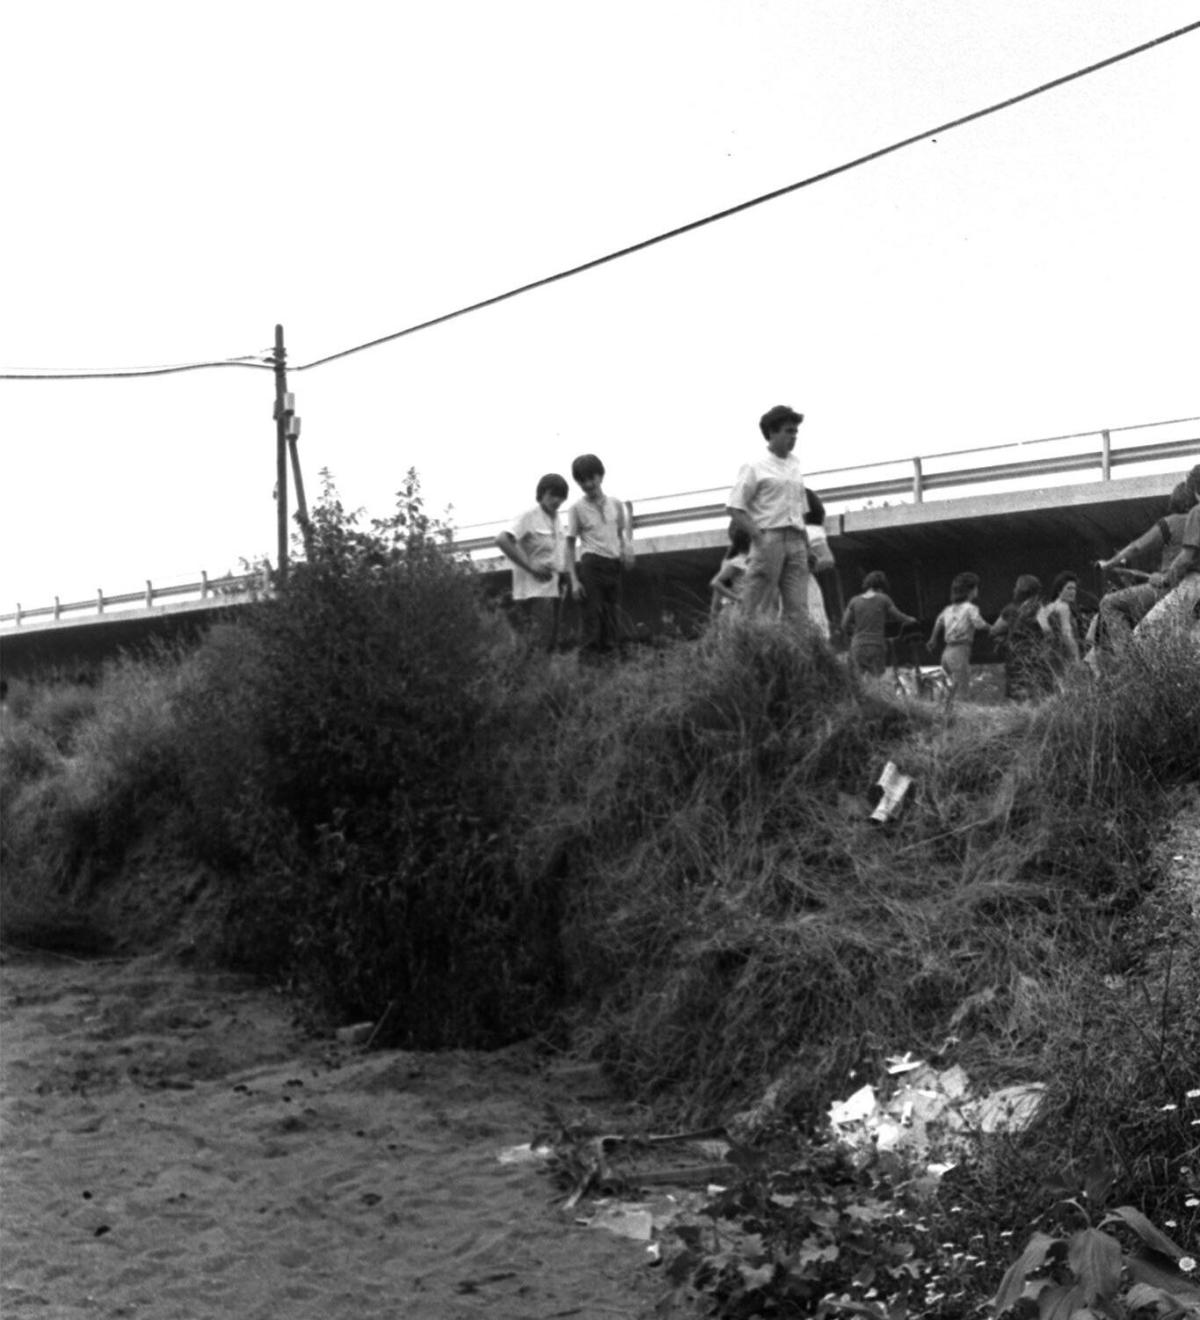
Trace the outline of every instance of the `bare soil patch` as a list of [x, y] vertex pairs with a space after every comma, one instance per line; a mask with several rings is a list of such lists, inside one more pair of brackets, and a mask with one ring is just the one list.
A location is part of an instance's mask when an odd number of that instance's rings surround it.
[[2, 1284], [0, 1310], [4, 1317], [120, 1317], [323, 1320], [396, 1316], [533, 1320], [641, 1316], [653, 1298], [644, 1245], [577, 1225], [551, 1203], [553, 1186], [532, 1167], [499, 1163], [499, 1150], [531, 1139], [547, 1104], [600, 1106], [620, 1121], [593, 1070], [546, 1067], [525, 1047], [492, 1054], [363, 1052], [301, 1034], [282, 999], [229, 974], [192, 971], [153, 956], [120, 963], [82, 963], [6, 950], [0, 972], [3, 1019], [0, 1130]]

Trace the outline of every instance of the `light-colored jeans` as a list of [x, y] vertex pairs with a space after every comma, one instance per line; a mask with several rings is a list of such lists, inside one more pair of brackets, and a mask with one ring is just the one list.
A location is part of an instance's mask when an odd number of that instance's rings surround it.
[[1135, 627], [1134, 636], [1140, 639], [1151, 638], [1174, 632], [1185, 632], [1196, 625], [1195, 609], [1200, 603], [1200, 571], [1189, 574], [1172, 590], [1162, 597]]
[[1155, 605], [1160, 597], [1160, 591], [1147, 583], [1141, 583], [1107, 593], [1100, 600], [1099, 613], [1104, 625], [1105, 637], [1110, 645], [1118, 645], [1127, 640], [1135, 626], [1141, 622]]
[[743, 608], [749, 616], [766, 609], [773, 598], [773, 589], [778, 589], [783, 618], [799, 630], [811, 625], [808, 611], [809, 549], [806, 533], [799, 528], [768, 529], [752, 547], [748, 560], [742, 596]]

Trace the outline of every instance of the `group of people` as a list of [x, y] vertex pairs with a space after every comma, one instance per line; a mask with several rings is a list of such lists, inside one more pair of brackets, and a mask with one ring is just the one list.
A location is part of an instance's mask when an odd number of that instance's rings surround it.
[[[1099, 570], [1135, 580], [1105, 593], [1088, 620], [1080, 609], [1078, 575], [1068, 571], [1056, 576], [1047, 595], [1038, 577], [1023, 574], [1016, 581], [1012, 598], [989, 631], [1004, 653], [1006, 694], [1017, 699], [1040, 696], [1052, 690], [1073, 665], [1085, 664], [1095, 671], [1110, 657], [1128, 647], [1135, 636], [1155, 637], [1161, 630], [1192, 627], [1200, 614], [1200, 468], [1199, 464], [1172, 490], [1166, 514], [1111, 558], [1097, 562]], [[1130, 562], [1154, 554], [1158, 555], [1158, 567], [1149, 572], [1129, 568]]]
[[[1079, 577], [1072, 571], [1060, 572], [1046, 593], [1039, 578], [1027, 573], [1017, 578], [1011, 600], [990, 625], [978, 609], [979, 576], [960, 572], [951, 583], [950, 602], [939, 614], [927, 643], [945, 671], [951, 698], [965, 691], [969, 681], [972, 644], [977, 633], [987, 632], [1004, 658], [1007, 695], [1020, 699], [1050, 692], [1071, 666], [1125, 645], [1135, 628], [1146, 632], [1176, 612], [1200, 611], [1200, 468], [1198, 464], [1174, 490], [1167, 515], [1099, 567], [1139, 579], [1103, 596], [1088, 628], [1079, 607]], [[742, 466], [727, 499], [731, 544], [711, 585], [714, 613], [770, 614], [799, 629], [813, 628], [828, 639], [829, 619], [818, 575], [834, 566], [824, 529], [825, 511], [820, 497], [807, 486], [795, 451], [803, 414], [780, 404], [764, 413], [758, 424], [767, 450]], [[562, 585], [581, 603], [584, 651], [601, 654], [615, 650], [620, 640], [618, 613], [622, 573], [635, 561], [629, 506], [603, 492], [604, 465], [594, 453], [575, 459], [570, 471], [583, 494], [568, 508], [564, 533], [559, 513], [569, 494], [566, 479], [552, 472], [538, 482], [535, 505], [495, 542], [513, 564], [513, 611], [541, 646], [556, 645]], [[884, 572], [873, 570], [864, 577], [861, 590], [845, 607], [841, 620], [852, 666], [866, 675], [882, 675], [888, 666], [888, 626], [914, 626], [918, 620], [895, 607]], [[1159, 568], [1148, 574], [1126, 569], [1132, 559], [1158, 552]]]
[[[1102, 571], [1123, 573], [1139, 580], [1103, 594], [1089, 620], [1081, 609], [1079, 575], [1069, 569], [1056, 575], [1047, 593], [1039, 577], [1024, 573], [1017, 578], [1011, 599], [990, 626], [977, 607], [980, 581], [975, 573], [960, 573], [951, 585], [951, 603], [939, 614], [927, 646], [937, 655], [948, 680], [950, 698], [964, 691], [969, 683], [971, 649], [976, 633], [986, 632], [1003, 657], [1006, 696], [1018, 700], [1040, 697], [1054, 691], [1071, 668], [1086, 663], [1094, 672], [1110, 655], [1129, 645], [1135, 634], [1154, 636], [1158, 628], [1193, 627], [1200, 618], [1200, 468], [1198, 464], [1173, 490], [1166, 515], [1112, 557], [1096, 564]], [[884, 632], [888, 622], [915, 623], [892, 605], [882, 573], [867, 574], [863, 594], [852, 600], [842, 625], [851, 635], [851, 660], [867, 673], [882, 673], [885, 665]], [[1127, 568], [1131, 561], [1156, 552], [1159, 556], [1159, 567], [1151, 573]]]
[[536, 486], [535, 505], [495, 538], [497, 546], [512, 562], [514, 620], [540, 649], [552, 650], [557, 646], [563, 581], [581, 606], [585, 651], [599, 656], [615, 651], [620, 639], [619, 609], [622, 572], [634, 564], [632, 521], [627, 505], [603, 491], [605, 466], [595, 454], [583, 454], [573, 461], [571, 472], [583, 495], [568, 509], [565, 535], [562, 528], [560, 512], [570, 493], [565, 478], [557, 473], [544, 474]]

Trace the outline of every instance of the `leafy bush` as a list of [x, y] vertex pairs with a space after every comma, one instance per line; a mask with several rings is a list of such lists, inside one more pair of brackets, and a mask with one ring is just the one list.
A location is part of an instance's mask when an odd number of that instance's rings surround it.
[[183, 813], [180, 820], [190, 847], [200, 860], [215, 867], [236, 870], [246, 861], [242, 824], [265, 776], [258, 694], [270, 686], [259, 633], [252, 628], [224, 621], [213, 626], [196, 649], [183, 659], [175, 708], [179, 746]]
[[968, 1280], [978, 1257], [941, 1242], [928, 1208], [903, 1178], [888, 1175], [879, 1168], [857, 1168], [835, 1147], [804, 1145], [774, 1156], [736, 1149], [730, 1156], [743, 1168], [740, 1180], [707, 1202], [697, 1222], [675, 1224], [665, 1266], [675, 1305], [725, 1320], [747, 1320], [762, 1316], [786, 1318], [855, 1314], [886, 1320], [900, 1320], [909, 1315], [954, 1317], [966, 1313], [975, 1297]]
[[[497, 767], [501, 744], [512, 732], [495, 694], [503, 692], [505, 657], [513, 653], [506, 625], [486, 607], [470, 570], [448, 552], [446, 530], [424, 513], [416, 476], [411, 474], [392, 517], [362, 528], [358, 515], [344, 510], [329, 481], [313, 515], [306, 560], [295, 567], [287, 588], [250, 615], [245, 680], [257, 750], [241, 759], [243, 787], [230, 829], [246, 860], [233, 914], [232, 946], [239, 957], [266, 970], [286, 969], [339, 1016], [388, 1017], [380, 1039], [425, 1046], [494, 1043], [541, 1026], [557, 963], [554, 934], [542, 917], [543, 887], [517, 876], [509, 857], [506, 791]], [[226, 712], [241, 708], [240, 697], [224, 699]]]
[[1030, 1302], [1036, 1303], [1037, 1314], [1072, 1316], [1101, 1314], [1121, 1319], [1138, 1312], [1181, 1317], [1200, 1317], [1200, 1289], [1195, 1278], [1198, 1262], [1133, 1206], [1119, 1206], [1093, 1226], [1087, 1210], [1078, 1200], [1066, 1204], [1064, 1218], [1075, 1222], [1058, 1235], [1036, 1232], [1007, 1272], [992, 1304], [999, 1317]]

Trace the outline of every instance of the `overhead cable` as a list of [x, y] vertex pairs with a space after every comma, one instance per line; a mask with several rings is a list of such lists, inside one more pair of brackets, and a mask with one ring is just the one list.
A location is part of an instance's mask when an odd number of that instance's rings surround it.
[[[422, 331], [597, 268], [876, 161], [916, 143], [963, 126], [1080, 79], [1200, 29], [1197, 21], [1027, 90], [922, 131], [838, 165], [579, 264], [393, 332], [290, 368], [292, 372], [308, 370]], [[163, 375], [210, 368], [233, 367], [273, 370], [274, 362], [268, 353], [227, 359], [139, 369], [82, 371], [0, 372], [0, 379], [97, 379]]]
[[1198, 21], [1023, 92], [923, 131], [839, 165], [614, 251], [602, 256], [383, 336], [293, 367], [294, 371], [307, 370], [421, 331], [572, 277], [670, 240], [887, 156], [915, 143], [985, 117], [1142, 53], [1200, 28]]
[[0, 372], [0, 380], [63, 380], [110, 379], [159, 376], [212, 368], [237, 367], [272, 370], [273, 366], [268, 352], [221, 359], [200, 361], [179, 364], [114, 369], [98, 368], [65, 369], [61, 368], [28, 368], [15, 372]]

